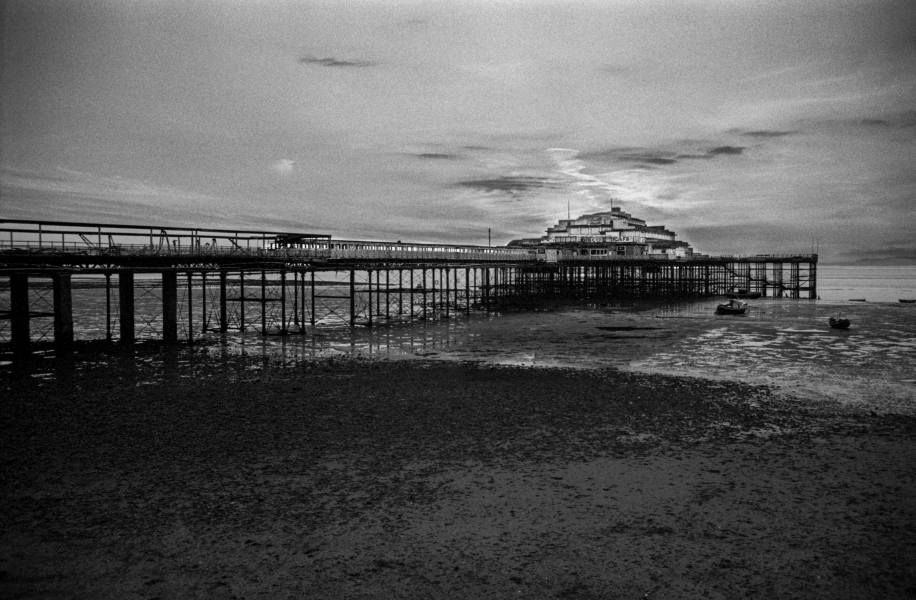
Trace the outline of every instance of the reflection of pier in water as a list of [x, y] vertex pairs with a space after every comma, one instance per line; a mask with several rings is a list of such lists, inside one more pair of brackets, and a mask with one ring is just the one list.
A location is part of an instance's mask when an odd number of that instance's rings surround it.
[[341, 240], [317, 234], [5, 220], [0, 228], [0, 344], [25, 354], [35, 342], [53, 342], [58, 352], [68, 349], [75, 339], [102, 339], [129, 343], [145, 339], [191, 342], [208, 332], [255, 331], [267, 335], [302, 334], [320, 327], [371, 325], [399, 320], [438, 319], [511, 306], [522, 306], [547, 298], [603, 299], [615, 298], [714, 297], [740, 288], [774, 297], [816, 298], [816, 255], [780, 255], [671, 259], [661, 256], [592, 256], [569, 250], [552, 257], [528, 248]]

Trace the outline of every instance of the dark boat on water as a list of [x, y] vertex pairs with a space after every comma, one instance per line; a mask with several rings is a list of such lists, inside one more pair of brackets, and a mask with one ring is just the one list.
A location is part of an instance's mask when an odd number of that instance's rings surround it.
[[739, 289], [735, 292], [730, 292], [725, 294], [726, 297], [734, 299], [758, 299], [762, 296], [761, 292], [750, 292], [746, 289]]
[[745, 314], [747, 307], [746, 303], [736, 299], [732, 299], [727, 303], [717, 305], [716, 312], [717, 315], [738, 315]]
[[899, 299], [899, 302], [902, 303], [916, 303], [916, 299]]
[[829, 323], [830, 327], [836, 329], [847, 329], [850, 327], [851, 321], [848, 319], [840, 317], [829, 317]]
[[866, 302], [866, 299], [864, 298], [851, 298], [853, 299], [849, 299], [849, 301], [856, 302]]

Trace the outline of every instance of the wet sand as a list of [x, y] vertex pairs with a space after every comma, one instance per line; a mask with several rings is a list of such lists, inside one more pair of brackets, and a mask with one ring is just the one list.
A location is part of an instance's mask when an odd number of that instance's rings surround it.
[[0, 374], [3, 494], [0, 498], [0, 596], [7, 598], [350, 598], [916, 598], [916, 417], [876, 413], [828, 403], [802, 403], [758, 385], [613, 371], [509, 367], [421, 361], [320, 360], [312, 362], [152, 351], [139, 359], [114, 357], [37, 364]]

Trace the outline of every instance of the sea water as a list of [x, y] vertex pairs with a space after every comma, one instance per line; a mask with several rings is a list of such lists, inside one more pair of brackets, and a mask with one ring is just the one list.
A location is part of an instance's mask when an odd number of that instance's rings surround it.
[[[557, 305], [537, 310], [466, 316], [408, 324], [383, 324], [370, 328], [316, 330], [303, 337], [274, 338], [234, 336], [230, 350], [304, 357], [353, 355], [393, 360], [426, 359], [490, 364], [595, 369], [608, 367], [632, 371], [740, 381], [771, 386], [778, 392], [805, 401], [821, 401], [878, 411], [916, 414], [916, 304], [899, 303], [900, 299], [916, 298], [916, 267], [819, 267], [818, 272], [818, 299], [751, 299], [746, 316], [721, 316], [714, 313], [720, 298], [673, 302], [633, 302]], [[845, 316], [853, 322], [848, 330], [832, 330], [827, 323], [831, 316]]]
[[[803, 401], [824, 401], [882, 411], [916, 413], [916, 304], [899, 303], [899, 299], [916, 299], [916, 267], [818, 267], [817, 299], [753, 299], [745, 316], [716, 316], [717, 298], [686, 301], [640, 301], [594, 304], [557, 304], [537, 310], [465, 315], [426, 321], [398, 319], [376, 321], [376, 326], [350, 328], [342, 321], [306, 328], [305, 333], [286, 336], [263, 336], [257, 333], [206, 334], [212, 352], [263, 354], [304, 360], [333, 356], [357, 356], [395, 360], [440, 360], [505, 365], [591, 369], [608, 368], [765, 384]], [[103, 289], [74, 290], [74, 311], [89, 304], [75, 301], [77, 294], [93, 294], [92, 315], [74, 315], [77, 339], [101, 339], [112, 326], [107, 320], [106, 302], [117, 315], [116, 298], [107, 297]], [[138, 322], [138, 336], [154, 335], [159, 316], [154, 309]], [[827, 325], [830, 316], [845, 316], [853, 322], [849, 330], [833, 330]], [[161, 302], [154, 291], [138, 293], [137, 303], [157, 307]], [[184, 315], [187, 304], [183, 302], [178, 316]]]

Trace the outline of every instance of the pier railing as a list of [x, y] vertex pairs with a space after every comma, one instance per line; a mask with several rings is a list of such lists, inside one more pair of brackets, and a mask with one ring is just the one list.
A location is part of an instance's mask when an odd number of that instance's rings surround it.
[[145, 226], [14, 220], [0, 220], [0, 263], [16, 263], [16, 256], [26, 256], [33, 262], [43, 255], [92, 258], [133, 257], [167, 257], [195, 261], [232, 258], [270, 262], [283, 261], [320, 261], [418, 262], [422, 261], [475, 263], [498, 262], [526, 263], [531, 262], [681, 262], [685, 261], [702, 262], [817, 262], [817, 254], [772, 254], [680, 257], [666, 254], [625, 255], [609, 254], [584, 254], [568, 249], [562, 249], [552, 254], [536, 247], [497, 247], [451, 244], [412, 243], [337, 239], [325, 234]]

